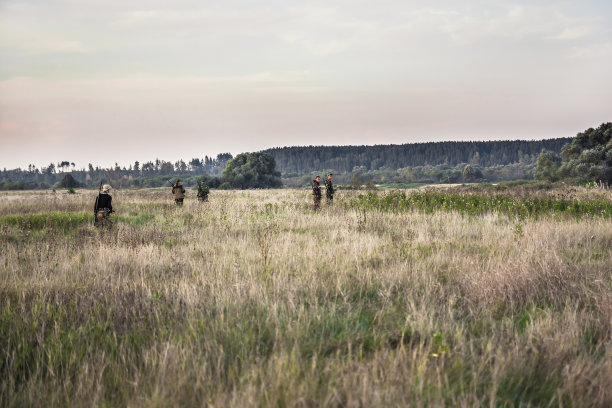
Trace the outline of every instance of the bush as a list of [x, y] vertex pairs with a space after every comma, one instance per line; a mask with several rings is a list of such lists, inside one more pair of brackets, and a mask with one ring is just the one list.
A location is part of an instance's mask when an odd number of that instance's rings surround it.
[[560, 157], [548, 152], [543, 152], [538, 159], [538, 177], [543, 180], [554, 181], [560, 178], [575, 178], [581, 181], [597, 181], [608, 183], [612, 183], [612, 123], [604, 123], [596, 129], [591, 128], [577, 135], [571, 142], [563, 147]]
[[254, 188], [277, 188], [282, 186], [282, 182], [280, 176], [280, 172], [275, 170], [276, 163], [273, 157], [267, 154], [261, 153], [243, 153], [228, 162], [223, 172], [224, 178], [233, 188], [243, 189]]
[[55, 188], [72, 188], [70, 189], [81, 187], [82, 183], [79, 182], [69, 173], [64, 176], [62, 180], [56, 184]]

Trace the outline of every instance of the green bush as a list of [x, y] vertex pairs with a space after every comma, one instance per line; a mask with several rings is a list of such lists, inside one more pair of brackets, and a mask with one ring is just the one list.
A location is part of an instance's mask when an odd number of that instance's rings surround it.
[[80, 187], [83, 185], [75, 179], [71, 174], [66, 174], [61, 181], [57, 183], [55, 187], [58, 188], [68, 188], [72, 189], [76, 187]]
[[232, 187], [240, 189], [255, 188], [277, 188], [282, 186], [280, 174], [275, 168], [276, 166], [275, 160], [272, 156], [262, 153], [243, 153], [238, 155], [227, 163], [226, 167], [223, 173], [224, 178]]

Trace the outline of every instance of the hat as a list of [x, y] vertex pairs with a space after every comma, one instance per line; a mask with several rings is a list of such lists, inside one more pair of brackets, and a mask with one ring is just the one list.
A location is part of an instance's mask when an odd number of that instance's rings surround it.
[[102, 191], [104, 193], [108, 193], [111, 188], [112, 188], [109, 184], [105, 184], [104, 186], [103, 184]]

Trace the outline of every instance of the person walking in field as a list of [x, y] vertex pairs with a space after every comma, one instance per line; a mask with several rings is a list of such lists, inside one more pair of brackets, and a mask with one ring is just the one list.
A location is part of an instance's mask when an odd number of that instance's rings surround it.
[[111, 189], [111, 186], [107, 184], [104, 184], [95, 202], [94, 208], [95, 220], [94, 225], [98, 227], [112, 227], [113, 224], [110, 218], [110, 214], [114, 212], [112, 206], [112, 198], [109, 193]]
[[326, 194], [327, 203], [329, 204], [333, 204], [333, 196], [335, 191], [333, 186], [332, 179], [332, 173], [329, 173], [325, 182]]
[[185, 190], [182, 184], [180, 179], [177, 179], [176, 183], [173, 185], [172, 189], [172, 193], [174, 197], [175, 203], [178, 206], [182, 206], [185, 195]]
[[312, 179], [312, 191], [314, 204], [314, 208], [312, 208], [316, 211], [319, 209], [321, 201], [322, 193], [321, 194], [320, 180], [320, 176], [317, 175], [313, 181]]
[[201, 180], [198, 184], [198, 191], [197, 195], [198, 201], [208, 201], [209, 189], [204, 180]]

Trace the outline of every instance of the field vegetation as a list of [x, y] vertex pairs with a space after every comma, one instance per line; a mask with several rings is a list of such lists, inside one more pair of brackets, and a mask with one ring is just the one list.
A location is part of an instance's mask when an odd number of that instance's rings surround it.
[[113, 190], [114, 228], [99, 231], [92, 226], [95, 190], [76, 190], [75, 194], [45, 191], [1, 192], [0, 202], [0, 406], [502, 406], [612, 406], [612, 234], [611, 191], [581, 188], [538, 190], [517, 186], [378, 192], [339, 191], [333, 204], [314, 214], [308, 190], [212, 191], [208, 203], [199, 203], [192, 192], [181, 209], [174, 207], [169, 190]]

